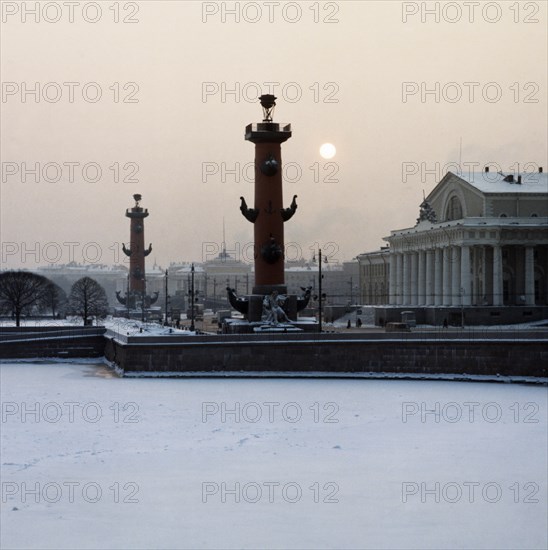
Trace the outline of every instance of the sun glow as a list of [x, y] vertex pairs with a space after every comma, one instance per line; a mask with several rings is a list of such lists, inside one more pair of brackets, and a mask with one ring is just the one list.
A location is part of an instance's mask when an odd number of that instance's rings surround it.
[[334, 145], [330, 143], [324, 143], [320, 148], [320, 155], [325, 159], [330, 159], [334, 157], [336, 153], [336, 149]]

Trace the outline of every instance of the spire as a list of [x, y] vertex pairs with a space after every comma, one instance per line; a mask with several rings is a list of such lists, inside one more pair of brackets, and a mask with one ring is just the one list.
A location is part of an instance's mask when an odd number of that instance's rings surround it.
[[225, 257], [226, 255], [226, 249], [225, 230], [225, 218], [223, 215], [223, 231], [222, 250], [222, 256]]

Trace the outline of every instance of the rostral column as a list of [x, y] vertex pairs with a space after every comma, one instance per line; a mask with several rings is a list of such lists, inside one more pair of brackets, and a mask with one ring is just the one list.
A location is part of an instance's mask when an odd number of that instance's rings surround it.
[[[284, 209], [283, 202], [281, 144], [292, 136], [291, 125], [273, 122], [272, 118], [276, 97], [272, 95], [263, 95], [259, 98], [263, 111], [263, 122], [246, 125], [245, 139], [255, 144], [255, 163], [254, 208], [249, 208], [244, 197], [240, 197], [241, 203], [240, 210], [247, 220], [254, 224], [254, 248], [255, 282], [253, 289], [253, 296], [239, 298], [229, 288], [229, 298], [233, 307], [246, 314], [249, 321], [260, 321], [262, 309], [262, 298], [274, 292], [285, 295], [287, 291], [284, 270], [284, 223], [293, 216], [297, 208], [295, 195], [290, 206]], [[308, 298], [302, 299], [291, 295], [287, 301], [286, 309], [290, 318], [295, 319], [297, 311], [303, 309], [308, 302]]]

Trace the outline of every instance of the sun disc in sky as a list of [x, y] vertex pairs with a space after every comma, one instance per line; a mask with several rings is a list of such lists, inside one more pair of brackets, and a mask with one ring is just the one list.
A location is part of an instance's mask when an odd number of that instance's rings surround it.
[[320, 155], [325, 159], [330, 159], [334, 157], [336, 153], [336, 149], [334, 145], [330, 143], [324, 143], [320, 148]]

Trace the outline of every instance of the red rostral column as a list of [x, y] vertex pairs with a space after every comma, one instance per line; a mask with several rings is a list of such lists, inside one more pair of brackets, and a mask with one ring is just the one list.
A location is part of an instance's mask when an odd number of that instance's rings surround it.
[[283, 207], [282, 173], [281, 144], [292, 136], [291, 125], [272, 122], [272, 113], [276, 104], [274, 95], [261, 95], [260, 100], [264, 116], [263, 122], [250, 124], [246, 128], [245, 139], [255, 144], [255, 197], [253, 210], [248, 208], [242, 196], [241, 210], [244, 216], [254, 224], [255, 285], [252, 291], [254, 295], [265, 295], [275, 291], [284, 295], [287, 291], [284, 274], [284, 222], [291, 218], [297, 207], [295, 197], [289, 209]]
[[149, 214], [147, 209], [143, 209], [139, 204], [142, 198], [141, 194], [135, 194], [133, 197], [136, 203], [134, 207], [126, 210], [126, 216], [131, 219], [130, 228], [130, 247], [128, 250], [123, 243], [123, 251], [130, 259], [129, 288], [130, 293], [134, 292], [143, 293], [146, 291], [145, 273], [145, 257], [149, 255], [152, 250], [152, 244], [145, 251], [144, 244], [144, 220]]

